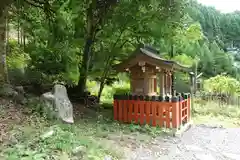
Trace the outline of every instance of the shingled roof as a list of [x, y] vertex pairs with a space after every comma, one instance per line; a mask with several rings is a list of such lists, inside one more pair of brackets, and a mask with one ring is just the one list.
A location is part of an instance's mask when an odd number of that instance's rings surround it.
[[186, 66], [182, 65], [175, 61], [169, 60], [164, 59], [159, 56], [159, 51], [150, 46], [144, 45], [140, 45], [134, 52], [133, 54], [129, 56], [129, 58], [118, 64], [114, 67], [117, 71], [121, 72], [128, 68], [129, 68], [135, 65], [140, 61], [144, 61], [149, 64], [157, 66], [161, 68], [166, 68], [180, 71], [185, 72], [191, 72], [191, 67]]

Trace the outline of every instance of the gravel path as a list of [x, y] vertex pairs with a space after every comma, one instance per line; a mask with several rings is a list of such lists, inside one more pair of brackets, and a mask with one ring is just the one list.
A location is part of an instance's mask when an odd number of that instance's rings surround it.
[[240, 160], [240, 128], [230, 129], [226, 129], [217, 127], [213, 127], [201, 125], [197, 126], [192, 126], [189, 130], [185, 132], [181, 138], [177, 138], [169, 137], [164, 138], [160, 137], [153, 140], [148, 145], [144, 145], [140, 146], [132, 152], [131, 156], [127, 156], [129, 160]]

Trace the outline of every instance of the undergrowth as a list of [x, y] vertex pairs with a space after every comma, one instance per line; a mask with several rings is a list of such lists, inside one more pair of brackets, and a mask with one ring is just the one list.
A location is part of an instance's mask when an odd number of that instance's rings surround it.
[[[19, 114], [17, 119], [22, 119], [18, 122], [13, 118], [8, 123], [10, 127], [5, 131], [7, 136], [2, 140], [2, 144], [0, 147], [0, 159], [7, 160], [51, 160], [57, 160], [61, 159], [68, 160], [76, 160], [80, 159], [89, 160], [102, 160], [106, 157], [110, 157], [113, 159], [124, 159], [122, 151], [118, 145], [119, 141], [125, 144], [126, 136], [131, 136], [135, 139], [136, 143], [146, 143], [153, 137], [160, 136], [167, 131], [156, 127], [145, 126], [141, 126], [130, 124], [120, 124], [112, 120], [112, 113], [108, 111], [89, 116], [85, 115], [81, 118], [75, 118], [75, 124], [64, 124], [55, 119], [49, 119], [45, 116], [44, 112], [40, 113], [36, 113], [40, 107], [40, 111], [43, 111], [41, 107], [36, 104], [35, 111], [33, 108], [36, 101], [32, 101], [28, 107], [16, 108], [16, 106], [11, 106], [10, 108], [16, 110], [15, 112]], [[8, 112], [10, 106], [2, 106], [0, 115], [4, 115]], [[110, 140], [115, 142], [115, 146], [107, 144]], [[110, 138], [114, 135], [115, 138]]]
[[225, 127], [240, 127], [240, 106], [234, 105], [230, 105], [218, 102], [212, 101], [208, 101], [196, 99], [195, 98], [193, 107], [194, 109], [194, 113], [193, 118], [195, 123], [216, 123], [224, 126]]

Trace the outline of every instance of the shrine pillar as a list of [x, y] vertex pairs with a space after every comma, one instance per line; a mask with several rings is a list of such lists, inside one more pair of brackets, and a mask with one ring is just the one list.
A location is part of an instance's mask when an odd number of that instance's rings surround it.
[[165, 90], [164, 95], [167, 95], [169, 91], [169, 82], [167, 73], [165, 70], [164, 75], [164, 88], [165, 88], [164, 92]]
[[159, 83], [160, 89], [160, 95], [165, 95], [165, 73], [162, 71], [160, 71], [159, 73], [159, 77], [160, 85]]
[[171, 88], [172, 96], [176, 96], [175, 83], [174, 72], [172, 72], [171, 77]]

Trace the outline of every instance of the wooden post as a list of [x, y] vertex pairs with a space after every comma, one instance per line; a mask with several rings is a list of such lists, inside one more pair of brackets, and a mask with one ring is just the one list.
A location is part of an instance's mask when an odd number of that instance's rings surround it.
[[172, 125], [173, 129], [179, 130], [178, 129], [180, 126], [180, 118], [182, 117], [179, 117], [180, 113], [180, 108], [179, 106], [181, 102], [179, 101], [179, 97], [172, 97], [172, 106], [173, 104], [172, 109]]
[[172, 71], [171, 78], [171, 82], [172, 80], [171, 85], [172, 85], [171, 88], [172, 96], [176, 96], [175, 89], [175, 84], [174, 73]]
[[154, 92], [157, 93], [157, 77], [155, 77], [154, 80]]
[[142, 73], [144, 74], [144, 91], [143, 91], [145, 95], [147, 95], [149, 90], [149, 81], [148, 76], [146, 72]]
[[165, 72], [165, 93], [166, 95], [169, 94], [171, 95], [171, 77], [169, 73], [167, 72]]
[[172, 89], [172, 76], [170, 72], [168, 74], [168, 91], [169, 95], [172, 95], [173, 94]]
[[191, 74], [189, 74], [190, 78], [190, 87], [191, 85], [190, 90], [190, 119], [191, 117], [191, 112], [194, 113], [194, 108], [193, 99], [194, 93], [193, 95], [194, 91], [194, 85], [193, 87], [194, 83], [194, 79], [192, 78], [194, 78], [194, 74], [189, 73]]
[[161, 71], [159, 74], [160, 86], [160, 95], [163, 95], [161, 96], [165, 95], [165, 73]]
[[164, 92], [165, 90], [164, 95], [167, 95], [168, 91], [168, 85], [167, 72], [164, 72]]

